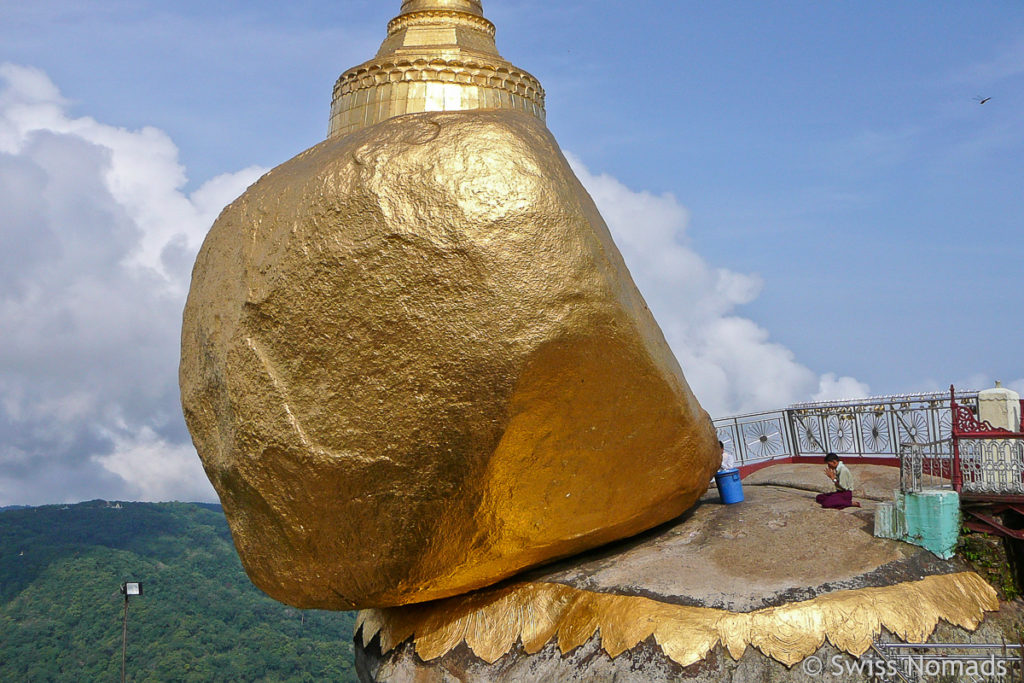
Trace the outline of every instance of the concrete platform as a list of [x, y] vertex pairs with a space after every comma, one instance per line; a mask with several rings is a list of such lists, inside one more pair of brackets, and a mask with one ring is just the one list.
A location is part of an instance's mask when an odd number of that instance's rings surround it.
[[808, 598], [835, 591], [913, 581], [928, 575], [966, 571], [964, 564], [939, 559], [919, 546], [873, 537], [873, 510], [878, 501], [891, 500], [893, 487], [898, 488], [899, 472], [894, 468], [875, 466], [850, 467], [860, 483], [862, 508], [824, 509], [816, 504], [813, 496], [828, 489], [821, 465], [781, 465], [760, 470], [743, 481], [745, 501], [734, 505], [721, 505], [714, 486], [686, 516], [639, 536], [525, 575], [527, 580], [560, 583], [587, 590], [648, 597], [664, 602], [744, 612]]
[[[787, 605], [853, 589], [904, 585], [930, 577], [971, 571], [961, 560], [943, 561], [920, 547], [872, 536], [875, 505], [890, 499], [900, 480], [897, 468], [852, 465], [860, 490], [856, 492], [864, 507], [840, 511], [822, 509], [813, 496], [828, 489], [822, 465], [778, 465], [758, 471], [743, 481], [746, 501], [729, 507], [720, 503], [714, 486], [685, 516], [636, 537], [529, 572], [504, 585], [480, 592], [483, 606], [491, 599], [486, 595], [516, 590], [515, 586], [557, 584], [596, 594], [646, 598], [683, 610], [705, 608], [740, 613], [787, 609]], [[798, 666], [787, 665], [751, 646], [737, 659], [721, 645], [714, 646], [699, 662], [683, 666], [665, 652], [666, 642], [652, 636], [611, 657], [604, 636], [614, 641], [615, 633], [589, 625], [569, 649], [561, 648], [562, 634], [534, 652], [514, 637], [498, 659], [481, 659], [479, 649], [470, 650], [474, 625], [494, 618], [495, 610], [462, 607], [458, 597], [446, 603], [390, 610], [384, 620], [396, 628], [416, 621], [413, 638], [400, 637], [382, 653], [381, 639], [372, 635], [366, 644], [356, 635], [357, 670], [364, 681], [675, 681], [679, 680], [748, 682], [770, 680], [819, 681]], [[1003, 604], [998, 612], [988, 614], [974, 633], [940, 620], [931, 640], [939, 642], [1013, 642], [1021, 610], [1015, 603]], [[494, 625], [476, 627], [485, 642], [514, 623], [534, 623], [530, 604], [500, 613]], [[827, 639], [813, 654], [821, 661], [854, 660]], [[416, 653], [420, 635], [435, 647], [439, 639], [449, 644], [424, 660]], [[872, 611], [869, 600], [848, 612], [855, 621]], [[780, 622], [779, 639], [797, 638], [791, 623]], [[962, 596], [950, 596], [951, 613]], [[853, 676], [842, 680], [866, 680], [870, 677]], [[881, 638], [892, 639], [894, 635], [883, 631]], [[905, 606], [914, 613], [918, 602]], [[445, 626], [453, 616], [458, 624]], [[633, 616], [619, 620], [628, 625]]]

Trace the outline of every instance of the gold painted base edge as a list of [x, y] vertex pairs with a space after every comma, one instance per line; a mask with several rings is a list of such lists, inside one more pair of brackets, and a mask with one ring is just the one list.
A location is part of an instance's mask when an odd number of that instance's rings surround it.
[[998, 596], [992, 587], [974, 572], [934, 576], [891, 586], [841, 591], [798, 602], [743, 613], [662, 603], [648, 598], [591, 592], [553, 583], [525, 583], [425, 604], [397, 608], [362, 610], [355, 625], [365, 647], [379, 634], [382, 653], [386, 653], [412, 637], [417, 654], [426, 662], [441, 657], [463, 642], [481, 659], [491, 664], [521, 642], [528, 655], [539, 652], [554, 636], [563, 655], [600, 634], [603, 649], [612, 659], [652, 636], [667, 656], [683, 667], [700, 661], [720, 643], [738, 661], [749, 645], [789, 667], [817, 651], [826, 641], [855, 657], [866, 652], [883, 627], [906, 642], [925, 643], [941, 619], [973, 632], [983, 620], [985, 612], [999, 610]]

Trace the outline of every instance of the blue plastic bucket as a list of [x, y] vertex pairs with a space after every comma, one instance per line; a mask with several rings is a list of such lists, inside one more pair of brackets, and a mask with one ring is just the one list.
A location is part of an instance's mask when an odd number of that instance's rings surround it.
[[716, 485], [719, 491], [721, 501], [725, 504], [734, 504], [744, 501], [744, 496], [740, 476], [739, 469], [727, 469], [718, 471], [715, 476]]

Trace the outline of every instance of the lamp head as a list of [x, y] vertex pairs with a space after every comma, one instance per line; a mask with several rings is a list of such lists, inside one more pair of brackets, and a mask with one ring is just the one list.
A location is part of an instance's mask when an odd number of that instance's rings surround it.
[[126, 582], [121, 585], [121, 593], [127, 597], [130, 596], [141, 596], [143, 593], [142, 584], [138, 582]]

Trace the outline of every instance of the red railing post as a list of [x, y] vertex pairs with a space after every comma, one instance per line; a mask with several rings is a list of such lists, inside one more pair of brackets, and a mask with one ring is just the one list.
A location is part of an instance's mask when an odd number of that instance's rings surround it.
[[951, 481], [954, 491], [960, 493], [962, 486], [962, 476], [960, 464], [959, 441], [957, 430], [957, 404], [955, 398], [955, 389], [951, 383], [950, 388], [951, 404], [950, 402], [951, 416], [951, 436], [953, 456]]

